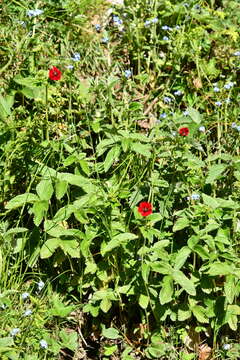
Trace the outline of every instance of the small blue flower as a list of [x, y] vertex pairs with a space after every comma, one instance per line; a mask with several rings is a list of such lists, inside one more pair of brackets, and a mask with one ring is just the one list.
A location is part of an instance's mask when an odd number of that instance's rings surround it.
[[236, 56], [240, 56], [240, 51], [237, 51], [232, 55]]
[[28, 292], [24, 292], [21, 296], [23, 300], [27, 299], [29, 297], [29, 293]]
[[195, 193], [196, 194], [193, 194], [189, 197], [187, 197], [187, 200], [191, 200], [189, 199], [194, 200], [199, 200], [200, 199], [200, 195]]
[[152, 19], [151, 22], [153, 23], [157, 23], [158, 22], [158, 18], [156, 17]]
[[200, 132], [205, 132], [206, 128], [205, 130], [205, 126], [200, 126], [199, 129]]
[[95, 26], [95, 30], [98, 31], [102, 30], [101, 29], [101, 25], [100, 24], [96, 24]]
[[109, 38], [107, 36], [102, 38], [102, 43], [107, 44], [109, 42]]
[[228, 97], [225, 101], [226, 104], [229, 104], [231, 101], [230, 97], [229, 99]]
[[160, 114], [160, 118], [164, 119], [165, 117], [166, 119], [167, 115], [164, 111], [164, 113]]
[[231, 126], [233, 129], [237, 127], [237, 125], [234, 121], [231, 125]]
[[233, 87], [234, 85], [234, 83], [232, 82], [230, 82], [224, 85], [225, 90], [226, 89], [229, 89]]
[[220, 91], [219, 87], [215, 86], [213, 89], [214, 92], [219, 92]]
[[216, 101], [215, 104], [217, 106], [221, 106], [222, 104], [222, 102], [220, 101]]
[[145, 28], [146, 27], [150, 26], [151, 22], [150, 20], [146, 20], [144, 24]]
[[10, 331], [10, 335], [12, 336], [16, 336], [20, 331], [20, 329], [18, 328], [14, 328]]
[[74, 53], [72, 58], [71, 56], [71, 60], [76, 61], [74, 62], [80, 61], [80, 54], [79, 53], [75, 53]]
[[118, 16], [114, 15], [113, 18], [113, 22], [115, 26], [123, 25], [122, 24], [123, 22]]
[[174, 92], [174, 95], [177, 96], [181, 96], [182, 95], [182, 91], [180, 90], [178, 90]]
[[132, 73], [131, 70], [127, 69], [129, 70], [125, 70], [124, 72], [125, 76], [127, 79], [131, 77]]
[[180, 30], [180, 26], [178, 25], [176, 25], [175, 28], [175, 30]]
[[40, 280], [37, 284], [38, 286], [38, 290], [41, 291], [44, 286], [45, 285], [43, 281]]
[[49, 348], [48, 347], [48, 345], [46, 341], [42, 339], [43, 340], [39, 340], [41, 341], [39, 342], [41, 347], [45, 349]]
[[169, 30], [169, 26], [165, 25], [164, 24], [161, 28], [163, 29], [161, 30]]
[[223, 347], [224, 350], [229, 350], [231, 347], [231, 345], [229, 344], [224, 344]]
[[177, 134], [176, 130], [175, 132], [174, 130], [172, 133], [172, 136], [176, 136]]
[[164, 41], [169, 41], [169, 37], [165, 36], [163, 38]]
[[188, 116], [189, 115], [189, 111], [187, 110], [186, 109], [183, 113], [184, 116]]
[[32, 17], [34, 17], [42, 14], [43, 12], [43, 10], [37, 9], [35, 10], [29, 10], [26, 12], [27, 16]]
[[240, 127], [239, 124], [236, 128], [236, 130], [240, 132]]
[[25, 311], [23, 315], [23, 316], [27, 317], [25, 316], [30, 316], [32, 314], [32, 310], [29, 309]]
[[172, 102], [172, 99], [170, 97], [166, 96], [163, 98], [164, 103], [168, 104]]
[[75, 67], [72, 65], [67, 65], [66, 68], [70, 70], [71, 70]]

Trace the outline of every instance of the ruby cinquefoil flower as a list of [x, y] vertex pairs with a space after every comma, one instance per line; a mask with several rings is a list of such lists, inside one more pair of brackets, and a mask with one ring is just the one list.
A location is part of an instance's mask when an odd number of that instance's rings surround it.
[[143, 216], [147, 216], [151, 214], [152, 214], [152, 204], [148, 202], [141, 202], [138, 207], [138, 212]]
[[49, 71], [49, 76], [50, 80], [60, 80], [62, 75], [61, 71], [56, 67], [53, 66]]
[[182, 136], [188, 136], [189, 134], [189, 129], [187, 127], [183, 127], [179, 129], [179, 135]]

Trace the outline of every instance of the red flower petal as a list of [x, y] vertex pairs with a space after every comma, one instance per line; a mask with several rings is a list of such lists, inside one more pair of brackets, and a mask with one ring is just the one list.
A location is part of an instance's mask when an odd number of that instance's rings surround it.
[[152, 204], [148, 202], [141, 202], [138, 207], [138, 212], [143, 216], [147, 216], [151, 214], [152, 214]]
[[53, 66], [49, 71], [49, 76], [50, 80], [60, 80], [60, 79], [62, 75], [61, 71], [56, 67]]
[[179, 132], [180, 136], [188, 136], [189, 134], [189, 129], [187, 127], [183, 127], [179, 129]]

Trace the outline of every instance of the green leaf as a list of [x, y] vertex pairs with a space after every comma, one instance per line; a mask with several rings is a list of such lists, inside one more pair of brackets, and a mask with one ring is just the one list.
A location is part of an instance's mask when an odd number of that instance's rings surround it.
[[213, 209], [217, 209], [215, 208], [219, 207], [219, 204], [216, 198], [211, 197], [205, 194], [202, 194], [203, 203]]
[[102, 333], [102, 337], [103, 336], [109, 339], [119, 339], [123, 337], [120, 335], [118, 330], [114, 328], [105, 328], [105, 325], [103, 325]]
[[4, 353], [5, 352], [13, 349], [14, 344], [13, 337], [1, 337], [0, 340], [0, 353]]
[[214, 183], [216, 179], [218, 179], [225, 170], [227, 167], [227, 165], [225, 164], [214, 164], [209, 168], [209, 172], [205, 182], [210, 184]]
[[49, 311], [49, 315], [51, 316], [66, 317], [71, 312], [75, 309], [75, 306], [67, 306], [59, 299], [57, 295], [56, 294], [53, 298], [52, 302], [53, 304], [52, 308]]
[[121, 147], [119, 145], [115, 145], [114, 147], [110, 149], [108, 153], [104, 162], [104, 171], [107, 172], [111, 166], [112, 166], [113, 162], [117, 160], [119, 156], [121, 151]]
[[44, 259], [49, 257], [52, 256], [55, 251], [60, 245], [61, 240], [57, 238], [50, 238], [52, 239], [48, 239], [43, 245], [40, 251], [40, 258]]
[[68, 182], [63, 180], [57, 180], [55, 186], [56, 197], [59, 201], [66, 193], [68, 188]]
[[152, 262], [150, 265], [153, 271], [160, 273], [160, 274], [169, 275], [171, 274], [173, 269], [172, 268], [168, 263], [164, 263], [163, 261], [158, 261], [160, 262]]
[[232, 266], [225, 262], [216, 262], [211, 264], [210, 263], [210, 268], [208, 272], [208, 273], [210, 276], [225, 275], [229, 275], [234, 272]]
[[9, 104], [8, 100], [7, 102], [7, 97], [5, 98], [4, 99], [2, 95], [0, 95], [0, 117], [4, 120], [9, 116], [11, 115], [11, 108], [12, 104]]
[[188, 304], [180, 304], [178, 310], [178, 320], [180, 321], [184, 321], [190, 318], [192, 314], [191, 310], [189, 308]]
[[39, 200], [35, 202], [32, 208], [32, 212], [34, 215], [34, 224], [37, 226], [39, 226], [47, 212], [49, 205], [48, 201], [46, 200]]
[[208, 251], [202, 246], [200, 245], [196, 245], [193, 250], [195, 252], [201, 257], [201, 259], [205, 260], [209, 260], [210, 256]]
[[105, 345], [104, 348], [104, 355], [106, 356], [110, 356], [116, 351], [117, 351], [118, 348], [117, 345]]
[[176, 270], [180, 270], [182, 266], [183, 266], [186, 261], [188, 257], [191, 253], [191, 251], [188, 246], [183, 246], [178, 252], [176, 258], [174, 262], [175, 262], [174, 267]]
[[192, 307], [191, 306], [191, 310], [193, 314], [199, 322], [204, 323], [208, 323], [209, 321], [208, 317], [207, 317], [205, 309], [202, 306], [196, 305]]
[[236, 295], [236, 291], [235, 276], [233, 275], [227, 275], [226, 278], [226, 280], [224, 284], [224, 292], [226, 297], [229, 304], [232, 304]]
[[80, 253], [79, 244], [77, 240], [74, 240], [64, 239], [60, 241], [60, 246], [63, 251], [65, 254], [69, 254], [72, 258], [80, 258]]
[[10, 210], [15, 209], [19, 207], [23, 206], [27, 203], [34, 203], [34, 202], [39, 200], [38, 196], [34, 194], [30, 193], [23, 193], [25, 194], [18, 195], [10, 200], [6, 205], [5, 207]]
[[190, 107], [188, 108], [187, 109], [188, 113], [191, 118], [195, 123], [200, 124], [202, 120], [202, 117], [200, 113], [195, 109]]
[[68, 332], [64, 329], [62, 329], [59, 334], [61, 341], [62, 348], [67, 348], [73, 351], [74, 351], [77, 349], [78, 345], [78, 336], [76, 332], [77, 331], [69, 332]]
[[51, 199], [53, 192], [54, 191], [52, 183], [50, 179], [46, 180], [41, 180], [39, 184], [36, 187], [36, 191], [41, 200], [47, 200], [47, 201]]
[[171, 301], [172, 299], [174, 289], [173, 286], [173, 280], [171, 276], [167, 275], [168, 276], [164, 276], [162, 282], [162, 288], [159, 295], [161, 305], [163, 305]]
[[196, 290], [193, 281], [188, 279], [185, 275], [184, 273], [183, 273], [179, 270], [173, 270], [172, 276], [173, 276], [174, 281], [180, 285], [189, 295], [196, 296]]
[[111, 309], [112, 303], [110, 299], [106, 298], [105, 298], [101, 300], [100, 305], [101, 310], [105, 313], [106, 313]]
[[103, 256], [108, 252], [121, 245], [127, 242], [128, 241], [135, 239], [139, 236], [136, 235], [131, 233], [122, 233], [115, 236], [107, 243], [102, 243], [101, 246], [101, 255]]
[[149, 302], [149, 297], [147, 295], [141, 294], [140, 293], [139, 299], [138, 301], [140, 306], [144, 309], [147, 309]]
[[189, 222], [188, 218], [184, 217], [180, 217], [180, 219], [179, 217], [173, 227], [173, 232], [176, 232], [185, 228], [188, 227], [189, 223]]
[[55, 221], [57, 223], [67, 220], [76, 209], [75, 208], [73, 205], [68, 205], [59, 209], [55, 215], [54, 216], [53, 221]]
[[133, 152], [134, 150], [134, 152], [142, 155], [147, 157], [148, 158], [152, 157], [151, 156], [151, 145], [149, 144], [133, 143], [131, 143], [131, 148]]
[[3, 235], [7, 237], [8, 236], [13, 234], [22, 233], [28, 231], [28, 229], [26, 228], [18, 227], [16, 228], [12, 228], [7, 231], [5, 231], [7, 232]]
[[24, 78], [20, 76], [22, 75], [18, 75], [13, 78], [14, 82], [15, 82], [20, 85], [30, 88], [35, 88], [39, 82], [40, 81], [32, 77], [28, 77]]

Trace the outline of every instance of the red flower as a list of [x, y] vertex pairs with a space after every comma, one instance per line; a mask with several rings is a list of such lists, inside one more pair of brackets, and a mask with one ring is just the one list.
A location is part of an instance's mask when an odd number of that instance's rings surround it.
[[188, 136], [189, 134], [189, 129], [187, 127], [183, 127], [179, 129], [179, 134], [182, 136]]
[[152, 214], [152, 204], [148, 202], [141, 202], [138, 207], [138, 212], [143, 216], [147, 216], [151, 214]]
[[52, 80], [60, 80], [60, 79], [62, 75], [61, 71], [56, 67], [53, 66], [49, 71], [49, 78]]

